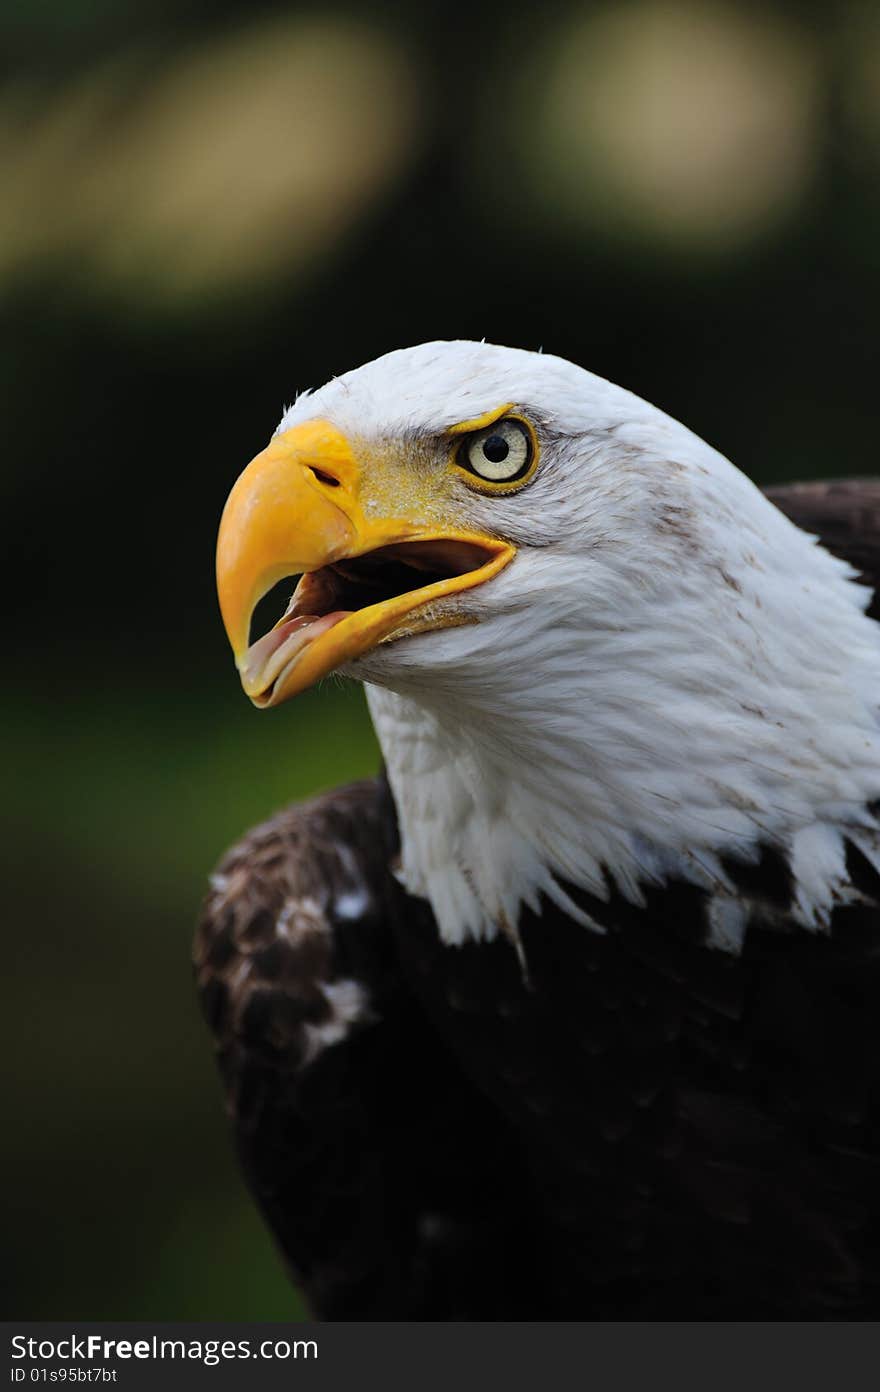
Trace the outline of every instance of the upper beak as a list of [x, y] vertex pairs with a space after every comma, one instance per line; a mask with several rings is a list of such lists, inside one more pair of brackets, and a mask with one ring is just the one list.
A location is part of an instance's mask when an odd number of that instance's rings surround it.
[[[234, 485], [223, 512], [217, 544], [217, 584], [222, 616], [246, 693], [260, 707], [277, 704], [401, 630], [440, 626], [450, 619], [416, 623], [408, 616], [432, 601], [484, 582], [506, 565], [516, 549], [497, 538], [453, 528], [436, 529], [408, 519], [402, 511], [389, 516], [366, 494], [363, 473], [345, 436], [327, 421], [308, 421], [279, 435], [251, 462]], [[395, 547], [392, 556], [415, 568], [414, 577], [439, 567], [423, 558], [440, 556], [446, 575], [370, 604], [366, 587], [363, 598], [332, 571], [300, 583], [288, 613], [271, 632], [249, 646], [250, 619], [257, 604], [276, 582], [290, 575], [307, 575], [387, 547]]]

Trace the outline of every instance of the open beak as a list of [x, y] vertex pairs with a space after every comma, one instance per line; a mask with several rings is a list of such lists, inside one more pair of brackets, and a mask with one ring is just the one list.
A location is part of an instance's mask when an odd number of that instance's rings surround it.
[[[275, 706], [386, 640], [456, 623], [447, 606], [432, 614], [436, 601], [475, 587], [498, 573], [514, 557], [515, 547], [496, 538], [454, 528], [425, 526], [376, 506], [347, 439], [327, 421], [306, 422], [277, 436], [247, 467], [231, 490], [221, 521], [217, 549], [217, 583], [222, 616], [246, 695], [260, 708]], [[270, 632], [250, 643], [251, 618], [258, 602], [278, 581], [293, 575], [302, 576], [286, 613]]]

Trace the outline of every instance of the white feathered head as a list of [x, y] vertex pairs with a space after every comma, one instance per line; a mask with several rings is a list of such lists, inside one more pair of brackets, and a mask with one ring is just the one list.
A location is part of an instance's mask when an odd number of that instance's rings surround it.
[[[874, 859], [876, 826], [865, 806], [880, 794], [880, 636], [849, 569], [795, 527], [730, 463], [682, 426], [642, 400], [560, 358], [485, 344], [452, 341], [394, 352], [297, 398], [268, 446], [238, 479], [224, 514], [217, 555], [221, 605], [245, 689], [258, 706], [275, 706], [334, 669], [365, 681], [401, 819], [403, 871], [412, 891], [429, 896], [447, 941], [514, 928], [523, 902], [537, 908], [542, 892], [576, 913], [562, 884], [639, 903], [645, 887], [674, 875], [705, 887], [711, 899], [714, 941], [736, 949], [749, 912], [724, 872], [725, 857], [755, 858], [766, 845], [783, 850], [792, 867], [795, 918], [816, 929], [848, 889], [842, 829]], [[287, 612], [271, 632], [250, 644], [249, 625], [255, 604], [281, 577], [302, 575]]]

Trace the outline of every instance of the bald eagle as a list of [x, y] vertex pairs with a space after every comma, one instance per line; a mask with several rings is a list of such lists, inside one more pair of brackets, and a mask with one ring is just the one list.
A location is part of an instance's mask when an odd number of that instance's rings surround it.
[[[195, 945], [197, 979], [247, 1180], [313, 1313], [322, 1318], [454, 1319], [876, 1317], [880, 1314], [880, 643], [871, 590], [880, 539], [880, 484], [856, 482], [761, 491], [711, 447], [648, 403], [560, 358], [481, 343], [449, 342], [394, 352], [299, 397], [230, 493], [217, 541], [219, 601], [244, 690], [258, 708], [274, 708], [333, 671], [363, 682], [386, 765], [382, 775], [282, 811], [230, 849], [212, 878]], [[280, 622], [251, 642], [251, 616], [261, 597], [287, 576], [301, 576]]]

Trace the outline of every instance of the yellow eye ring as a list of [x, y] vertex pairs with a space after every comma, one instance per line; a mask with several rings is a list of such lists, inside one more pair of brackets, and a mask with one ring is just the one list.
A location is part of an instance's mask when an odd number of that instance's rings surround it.
[[537, 437], [531, 423], [519, 415], [506, 415], [464, 435], [456, 441], [451, 461], [459, 472], [464, 475], [469, 486], [487, 494], [509, 493], [519, 490], [531, 479], [537, 466], [539, 453]]

